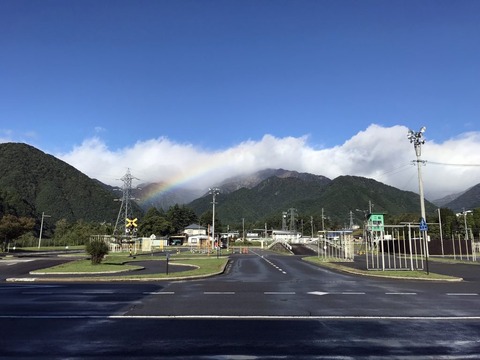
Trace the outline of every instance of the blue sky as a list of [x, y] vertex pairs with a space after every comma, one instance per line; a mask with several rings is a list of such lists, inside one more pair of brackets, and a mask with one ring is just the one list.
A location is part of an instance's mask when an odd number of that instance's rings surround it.
[[[109, 182], [129, 167], [147, 181], [166, 180], [161, 174], [174, 163], [180, 169], [199, 161], [222, 155], [218, 160], [251, 170], [267, 166], [292, 167], [300, 171], [325, 172], [328, 163], [313, 169], [305, 164], [321, 152], [335, 159], [336, 149], [344, 149], [353, 140], [357, 147], [347, 151], [370, 154], [378, 142], [387, 141], [385, 147], [398, 142], [375, 137], [404, 133], [406, 128], [427, 127], [426, 138], [434, 145], [436, 161], [475, 164], [480, 163], [478, 155], [470, 153], [479, 146], [480, 87], [480, 1], [436, 1], [248, 0], [100, 1], [96, 0], [42, 1], [2, 0], [0, 6], [0, 142], [13, 141], [26, 142], [67, 161], [89, 175]], [[361, 170], [355, 169], [353, 160], [328, 176], [346, 173], [374, 177], [395, 167], [395, 159], [384, 159], [381, 170], [373, 157]], [[289, 139], [309, 155], [299, 163], [280, 160], [296, 152], [288, 146]], [[470, 186], [480, 182], [478, 168], [472, 167], [457, 187]], [[247, 151], [258, 147], [265, 158], [256, 164], [242, 162], [246, 157], [258, 158], [261, 154]], [[94, 152], [103, 159], [101, 171], [88, 155]], [[452, 150], [451, 142], [462, 149], [461, 140], [471, 151], [458, 153]], [[408, 148], [407, 162], [415, 156], [405, 137], [401, 138]], [[234, 171], [231, 167], [219, 172], [218, 178]], [[434, 194], [457, 190], [450, 187]], [[155, 175], [151, 172], [153, 160], [155, 156]]]

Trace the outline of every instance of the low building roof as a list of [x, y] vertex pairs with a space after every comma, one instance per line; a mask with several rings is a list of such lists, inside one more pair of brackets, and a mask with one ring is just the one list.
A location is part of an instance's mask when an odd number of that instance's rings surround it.
[[184, 228], [187, 230], [187, 229], [191, 229], [195, 230], [202, 229], [204, 230], [206, 228], [198, 224], [192, 224]]

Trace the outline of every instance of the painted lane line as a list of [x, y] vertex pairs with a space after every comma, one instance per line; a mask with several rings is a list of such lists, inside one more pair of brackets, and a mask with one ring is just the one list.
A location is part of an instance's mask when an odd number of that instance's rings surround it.
[[88, 290], [86, 291], [81, 292], [81, 294], [86, 295], [98, 295], [109, 294], [113, 294], [116, 292], [112, 290]]
[[363, 292], [328, 292], [314, 291], [312, 292], [308, 292], [307, 294], [320, 296], [329, 295], [364, 295], [367, 293]]
[[367, 293], [363, 292], [342, 292], [339, 294], [344, 295], [364, 295]]
[[233, 295], [236, 293], [234, 292], [204, 292], [204, 295]]
[[445, 295], [450, 296], [478, 296], [478, 294], [476, 293], [448, 293]]
[[253, 251], [251, 252], [253, 253], [259, 257], [264, 260], [269, 264], [279, 271], [286, 275], [288, 273], [286, 272], [278, 266], [268, 259], [263, 255], [261, 255]]
[[59, 314], [57, 315], [42, 315], [38, 314], [28, 315], [0, 315], [0, 319], [116, 319], [120, 320], [125, 319], [155, 319], [159, 320], [172, 319], [220, 319], [243, 320], [262, 320], [266, 319], [285, 320], [402, 320], [400, 321], [409, 320], [415, 321], [419, 320], [438, 321], [443, 321], [447, 320], [451, 321], [480, 320], [480, 316], [393, 316], [371, 315], [343, 315], [306, 316], [284, 315], [126, 315], [96, 314], [92, 314], [72, 315]]
[[397, 293], [391, 292], [385, 293], [387, 295], [417, 295], [417, 293], [400, 293], [402, 292]]
[[148, 295], [173, 295], [176, 293], [174, 292], [143, 292], [143, 294]]
[[295, 292], [264, 292], [264, 295], [294, 295], [297, 293]]

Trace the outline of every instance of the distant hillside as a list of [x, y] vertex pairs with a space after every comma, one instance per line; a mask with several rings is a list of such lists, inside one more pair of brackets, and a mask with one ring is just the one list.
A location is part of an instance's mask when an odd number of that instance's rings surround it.
[[480, 184], [477, 184], [453, 200], [443, 206], [451, 209], [456, 212], [460, 212], [464, 210], [469, 210], [477, 208], [480, 208]]
[[[243, 219], [262, 227], [264, 223], [282, 222], [282, 213], [292, 208], [297, 210], [297, 218], [305, 224], [315, 217], [317, 224], [321, 217], [342, 227], [349, 225], [350, 218], [357, 224], [361, 223], [369, 206], [369, 202], [373, 203], [373, 211], [396, 215], [406, 213], [419, 214], [418, 194], [397, 189], [374, 180], [355, 176], [341, 176], [333, 180], [322, 176], [279, 169], [267, 169], [255, 173], [231, 178], [219, 183], [220, 193], [217, 197], [217, 216], [224, 225], [241, 223]], [[115, 223], [120, 204], [112, 200], [121, 196], [110, 187], [83, 174], [68, 164], [29, 145], [17, 143], [2, 143], [0, 147], [0, 216], [7, 213], [39, 219], [43, 211], [49, 215], [48, 222], [52, 224], [63, 218], [72, 221], [81, 220]], [[162, 184], [146, 184], [139, 190], [133, 190], [133, 195], [142, 199], [144, 208], [155, 206], [165, 210], [177, 203], [191, 207], [199, 216], [212, 209], [211, 198], [207, 191], [201, 189], [193, 191], [181, 189], [162, 191]], [[444, 206], [456, 210], [480, 208], [480, 183]], [[426, 212], [434, 212], [436, 207], [426, 200]], [[140, 216], [141, 210], [133, 203], [134, 208]], [[207, 194], [198, 198], [199, 194]]]
[[[282, 213], [290, 208], [297, 208], [298, 218], [308, 222], [311, 216], [319, 219], [322, 215], [322, 209], [325, 217], [341, 226], [349, 225], [350, 211], [355, 223], [360, 224], [364, 218], [364, 211], [368, 211], [369, 201], [373, 203], [373, 211], [396, 215], [404, 213], [419, 213], [419, 195], [412, 192], [403, 191], [370, 179], [352, 176], [341, 176], [333, 180], [312, 175], [310, 176], [284, 177], [272, 176], [250, 189], [244, 188], [228, 193], [220, 193], [217, 197], [216, 211], [223, 224], [236, 224], [241, 219], [253, 222], [276, 218], [281, 219]], [[207, 195], [188, 204], [199, 215], [211, 209], [211, 196]], [[435, 211], [435, 206], [427, 201], [426, 205], [427, 211]]]
[[[369, 208], [369, 202], [372, 202], [372, 212], [384, 213], [391, 215], [397, 215], [407, 213], [420, 213], [420, 208], [419, 195], [413, 192], [408, 191], [404, 191], [377, 181], [373, 179], [355, 176], [341, 176], [334, 179], [330, 185], [318, 200], [335, 217], [339, 219], [346, 214], [352, 211], [355, 219], [362, 220], [363, 216], [362, 212], [368, 212]], [[426, 212], [434, 211], [436, 207], [428, 201], [425, 201]]]
[[20, 143], [1, 143], [0, 148], [0, 216], [6, 213], [37, 218], [41, 216], [42, 212], [49, 215], [48, 222], [53, 223], [58, 220], [64, 218], [72, 222], [78, 220], [106, 222], [115, 223], [119, 208], [119, 203], [114, 201], [115, 196], [104, 184], [90, 178], [66, 163], [31, 146]]
[[432, 201], [432, 203], [439, 207], [446, 207], [447, 204], [454, 201], [456, 199], [460, 196], [465, 193], [465, 191], [461, 191], [463, 192], [448, 195], [442, 198], [438, 199]]
[[[163, 190], [165, 184], [159, 183], [149, 183], [139, 185], [139, 189], [132, 189], [133, 196], [138, 199], [138, 203], [145, 211], [152, 207], [161, 208], [165, 210], [176, 204], [187, 204], [199, 198], [208, 194], [208, 189], [192, 189], [178, 188]], [[240, 175], [226, 179], [214, 186], [220, 189], [222, 194], [227, 194], [243, 188], [251, 189], [266, 179], [271, 177], [286, 178], [297, 178], [305, 180], [311, 180], [330, 181], [328, 178], [307, 173], [302, 173], [281, 169], [266, 169], [260, 171], [248, 174]]]
[[307, 173], [299, 173], [299, 172], [281, 169], [267, 169], [248, 174], [236, 176], [225, 180], [217, 186], [221, 191], [223, 193], [229, 193], [244, 188], [251, 189], [270, 177], [285, 178], [296, 178], [307, 181], [323, 181], [328, 182], [331, 180], [326, 177]]

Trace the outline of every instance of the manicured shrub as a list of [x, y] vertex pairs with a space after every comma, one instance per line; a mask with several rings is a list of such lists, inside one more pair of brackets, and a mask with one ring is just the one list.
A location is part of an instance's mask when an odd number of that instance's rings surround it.
[[105, 241], [98, 239], [96, 239], [91, 241], [86, 244], [86, 251], [91, 257], [91, 262], [93, 265], [98, 264], [100, 264], [104, 256], [108, 254], [109, 250], [108, 246]]

